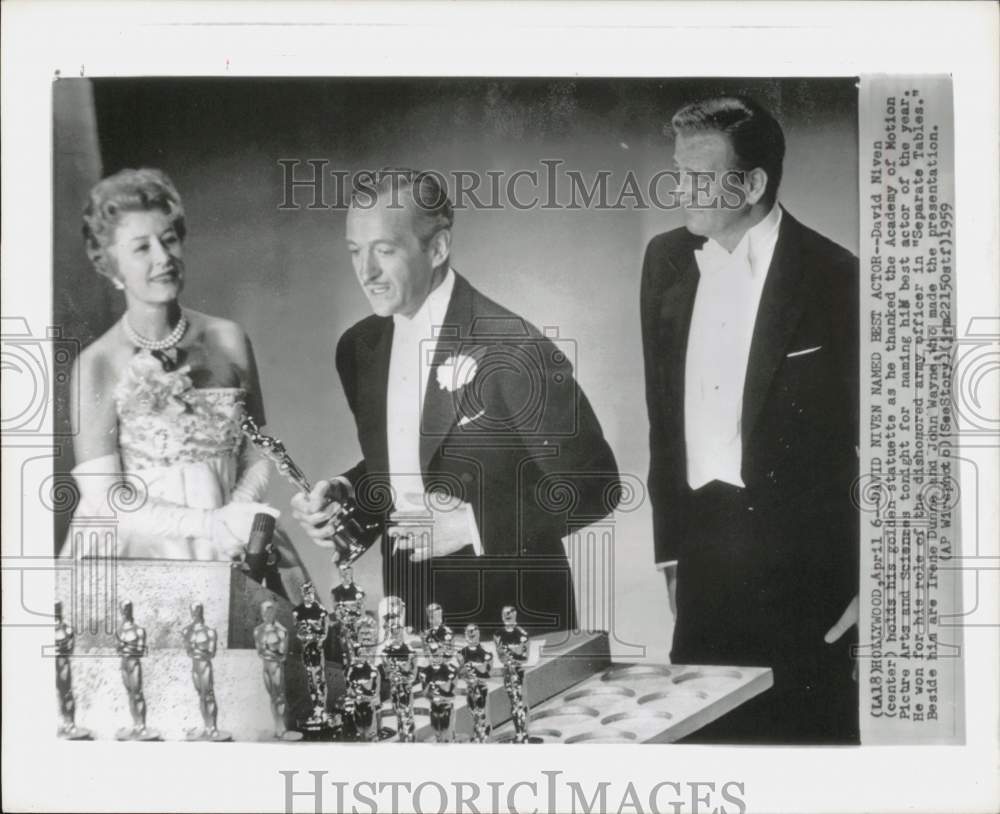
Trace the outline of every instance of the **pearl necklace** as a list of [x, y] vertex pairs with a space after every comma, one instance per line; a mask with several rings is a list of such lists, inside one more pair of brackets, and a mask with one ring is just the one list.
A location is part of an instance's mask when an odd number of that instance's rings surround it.
[[152, 340], [145, 337], [134, 330], [127, 320], [127, 315], [123, 315], [122, 325], [128, 339], [136, 346], [151, 351], [161, 351], [170, 349], [177, 345], [187, 330], [188, 324], [186, 317], [182, 314], [180, 319], [171, 333], [162, 340]]

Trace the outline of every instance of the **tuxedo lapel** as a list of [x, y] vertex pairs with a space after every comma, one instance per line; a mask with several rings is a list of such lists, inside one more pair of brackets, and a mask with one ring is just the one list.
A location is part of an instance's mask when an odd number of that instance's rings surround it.
[[359, 434], [369, 473], [388, 473], [388, 453], [386, 429], [386, 410], [389, 366], [393, 334], [393, 320], [383, 319], [379, 329], [358, 343], [358, 358], [360, 371], [358, 403], [363, 406], [356, 416]]
[[473, 289], [463, 277], [455, 273], [455, 282], [443, 325], [435, 326], [438, 336], [434, 356], [429, 367], [421, 418], [420, 449], [421, 469], [426, 474], [430, 462], [441, 444], [454, 428], [459, 419], [460, 393], [441, 387], [438, 381], [438, 369], [444, 361], [459, 354], [471, 355], [471, 349], [468, 344], [473, 318]]
[[803, 288], [804, 278], [800, 254], [800, 225], [784, 210], [775, 250], [762, 293], [754, 328], [743, 394], [741, 434], [745, 449], [760, 413], [772, 380], [783, 359], [804, 308]]

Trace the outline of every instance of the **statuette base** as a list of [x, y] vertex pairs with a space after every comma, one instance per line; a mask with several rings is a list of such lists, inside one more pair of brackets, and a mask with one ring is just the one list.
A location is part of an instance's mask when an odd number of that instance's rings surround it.
[[280, 734], [276, 734], [273, 736], [275, 740], [279, 740], [287, 742], [295, 742], [303, 740], [303, 733], [293, 730], [289, 730]]
[[162, 741], [162, 736], [157, 730], [147, 727], [138, 729], [131, 727], [126, 727], [118, 729], [115, 735], [116, 740], [123, 741], [140, 741], [145, 742]]
[[302, 739], [312, 741], [333, 741], [338, 739], [342, 730], [342, 726], [334, 721], [334, 719], [328, 717], [324, 719], [311, 719], [299, 723], [297, 727], [302, 736]]
[[57, 737], [64, 740], [94, 740], [94, 734], [91, 730], [81, 727], [74, 726], [72, 727], [59, 727], [57, 730]]
[[545, 738], [535, 735], [529, 735], [523, 739], [519, 739], [515, 736], [507, 734], [501, 737], [493, 738], [489, 742], [500, 744], [541, 744], [547, 742]]
[[191, 742], [197, 741], [210, 742], [229, 742], [233, 740], [232, 734], [223, 730], [208, 731], [204, 729], [197, 728], [186, 731], [185, 735], [185, 740]]

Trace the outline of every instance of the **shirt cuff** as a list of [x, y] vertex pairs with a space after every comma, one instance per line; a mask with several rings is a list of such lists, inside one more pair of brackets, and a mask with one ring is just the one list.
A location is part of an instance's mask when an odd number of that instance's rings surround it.
[[467, 521], [469, 529], [469, 535], [476, 557], [483, 556], [483, 551], [481, 539], [474, 513], [471, 505], [466, 503], [463, 508], [466, 513]]
[[676, 567], [678, 562], [676, 559], [656, 563], [656, 569], [662, 571], [672, 567]]

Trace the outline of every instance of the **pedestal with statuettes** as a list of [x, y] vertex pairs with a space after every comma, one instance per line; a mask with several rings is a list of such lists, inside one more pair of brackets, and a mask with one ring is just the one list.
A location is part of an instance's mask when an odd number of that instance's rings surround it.
[[[284, 736], [309, 709], [298, 639], [286, 632], [294, 629], [291, 603], [227, 563], [174, 561], [81, 559], [56, 572], [55, 664], [60, 738], [73, 739], [186, 740], [190, 738], [208, 742], [261, 740]], [[262, 661], [268, 660], [272, 688], [283, 686], [283, 700], [274, 705], [262, 674]], [[254, 635], [266, 618], [272, 618], [272, 627]], [[261, 603], [272, 603], [264, 618], [261, 614]]]
[[654, 664], [613, 665], [606, 633], [566, 633], [534, 638], [518, 625], [515, 608], [505, 608], [496, 633], [485, 641], [477, 625], [466, 626], [458, 637], [445, 622], [447, 608], [427, 607], [425, 627], [417, 633], [407, 626], [405, 605], [391, 596], [382, 601], [378, 617], [364, 608], [362, 588], [353, 585], [343, 636], [342, 654], [349, 654], [343, 683], [331, 682], [329, 646], [337, 621], [307, 585], [295, 606], [226, 563], [125, 561], [84, 576], [66, 569], [58, 578], [53, 650], [59, 720], [56, 736], [66, 739], [242, 741], [342, 740], [412, 742], [669, 742], [688, 735], [772, 685], [768, 668], [682, 666]]

